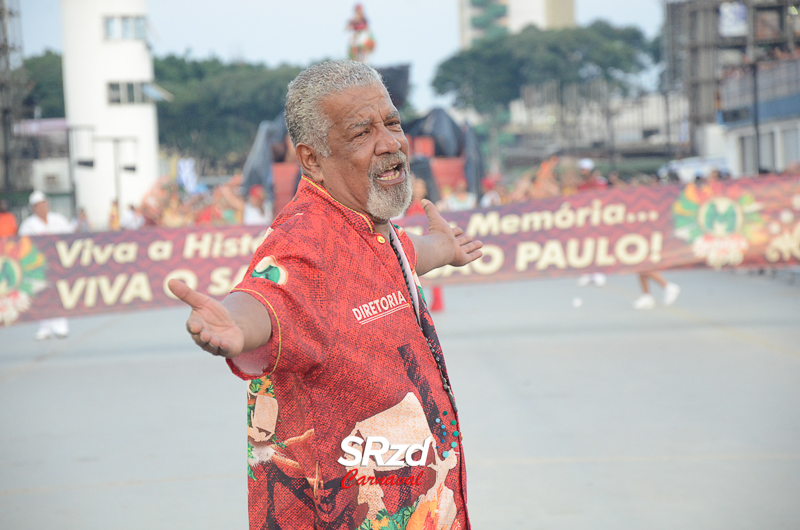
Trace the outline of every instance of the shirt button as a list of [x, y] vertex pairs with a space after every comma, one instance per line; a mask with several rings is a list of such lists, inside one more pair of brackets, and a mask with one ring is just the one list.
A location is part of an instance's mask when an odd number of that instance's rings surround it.
[[377, 238], [376, 238], [379, 243], [382, 244], [386, 242], [386, 240], [382, 235], [378, 235]]

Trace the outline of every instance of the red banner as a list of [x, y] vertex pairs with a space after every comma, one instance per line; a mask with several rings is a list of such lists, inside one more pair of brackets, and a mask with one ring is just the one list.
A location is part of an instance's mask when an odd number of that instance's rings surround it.
[[[484, 242], [484, 257], [464, 268], [445, 267], [430, 273], [424, 278], [439, 283], [460, 283], [574, 275], [591, 272], [622, 273], [690, 267], [782, 266], [800, 264], [800, 176], [782, 177], [774, 176], [697, 185], [624, 188], [507, 205], [495, 208], [446, 214], [447, 218]], [[9, 238], [0, 240], [0, 320], [4, 325], [59, 316], [73, 316], [180, 305], [165, 288], [168, 280], [175, 277], [211, 296], [223, 297], [239, 282], [264, 234], [264, 228], [242, 227], [166, 229]], [[427, 219], [417, 216], [399, 222], [407, 231], [422, 233]]]
[[[630, 187], [507, 205], [490, 209], [446, 214], [447, 218], [484, 243], [484, 258], [465, 267], [445, 267], [429, 273], [425, 278], [442, 284], [562, 276], [595, 272], [626, 273], [690, 267], [739, 267], [800, 265], [800, 176], [781, 177], [770, 176], [732, 181], [716, 181], [703, 185]], [[402, 220], [400, 224], [411, 233], [422, 233], [428, 221], [422, 216]]]
[[89, 315], [117, 311], [154, 308], [182, 304], [169, 293], [166, 285], [170, 278], [177, 278], [204, 293], [217, 297], [225, 296], [242, 279], [251, 258], [264, 236], [265, 228], [237, 226], [220, 228], [161, 229], [9, 238], [0, 240], [0, 319], [5, 324], [63, 316]]

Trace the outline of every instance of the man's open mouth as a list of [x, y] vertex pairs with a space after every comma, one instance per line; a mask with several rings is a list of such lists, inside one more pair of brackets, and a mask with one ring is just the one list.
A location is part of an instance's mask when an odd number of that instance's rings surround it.
[[402, 162], [397, 164], [389, 169], [379, 174], [376, 178], [379, 182], [386, 184], [393, 184], [396, 182], [402, 181], [405, 177], [404, 166]]

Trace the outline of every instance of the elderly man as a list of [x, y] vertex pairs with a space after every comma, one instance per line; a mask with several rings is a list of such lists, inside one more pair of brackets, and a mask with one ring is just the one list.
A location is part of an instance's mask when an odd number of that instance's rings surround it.
[[[18, 233], [21, 236], [29, 236], [68, 233], [73, 231], [72, 226], [66, 218], [60, 214], [49, 211], [49, 206], [45, 194], [39, 190], [32, 192], [29, 198], [29, 205], [34, 213], [21, 223]], [[35, 336], [35, 340], [45, 340], [53, 337], [64, 338], [68, 336], [69, 332], [68, 322], [66, 318], [54, 318], [40, 321], [38, 330]]]
[[437, 336], [420, 288], [418, 275], [444, 265], [462, 266], [479, 257], [481, 244], [448, 225], [428, 200], [424, 205], [430, 227], [428, 236], [414, 237], [388, 221], [406, 210], [412, 195], [407, 157], [408, 147], [399, 116], [376, 70], [353, 61], [331, 61], [308, 68], [290, 84], [286, 102], [286, 122], [304, 174], [296, 196], [271, 225], [242, 282], [221, 304], [174, 280], [168, 287], [193, 309], [186, 326], [196, 343], [205, 350], [224, 357], [236, 375], [250, 380], [248, 398], [249, 528], [313, 529], [408, 528], [469, 529], [466, 501], [466, 478], [456, 404]]

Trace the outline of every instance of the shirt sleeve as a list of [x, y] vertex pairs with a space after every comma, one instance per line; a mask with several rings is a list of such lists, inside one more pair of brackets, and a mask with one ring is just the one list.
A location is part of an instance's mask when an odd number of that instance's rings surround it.
[[305, 238], [300, 222], [268, 231], [264, 241], [256, 252], [242, 282], [232, 291], [250, 294], [265, 307], [269, 315], [272, 328], [271, 338], [266, 345], [228, 360], [229, 366], [235, 374], [244, 379], [251, 379], [275, 372], [293, 372], [304, 373], [321, 365], [325, 359], [326, 344], [322, 326], [325, 321], [324, 310], [327, 305], [328, 293], [319, 257], [315, 251], [319, 246]]
[[34, 227], [32, 217], [28, 217], [22, 222], [18, 230], [18, 236], [27, 236], [38, 235]]

